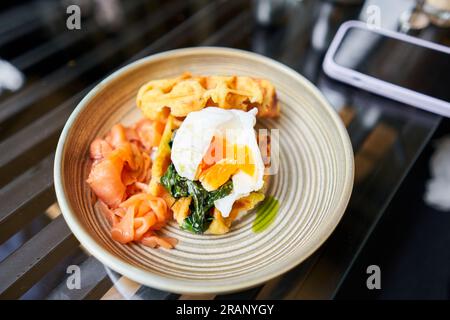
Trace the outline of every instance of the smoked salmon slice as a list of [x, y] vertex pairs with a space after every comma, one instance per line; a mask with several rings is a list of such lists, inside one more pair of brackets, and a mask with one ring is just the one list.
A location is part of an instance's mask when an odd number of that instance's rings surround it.
[[140, 140], [145, 148], [149, 151], [152, 147], [156, 147], [159, 145], [165, 126], [163, 122], [158, 121], [154, 121], [147, 119], [143, 119], [136, 124], [135, 128]]
[[111, 235], [114, 240], [119, 242], [125, 244], [133, 240], [135, 235], [134, 228], [134, 207], [130, 207], [125, 215], [122, 220], [111, 229]]
[[100, 199], [110, 207], [115, 208], [123, 201], [126, 188], [122, 181], [123, 160], [116, 155], [111, 155], [94, 165], [93, 165], [87, 181], [91, 188], [97, 196]]
[[160, 237], [154, 232], [164, 227], [171, 218], [171, 214], [165, 200], [147, 193], [151, 172], [151, 165], [150, 150], [159, 144], [164, 127], [164, 123], [143, 119], [131, 127], [125, 127], [119, 124], [113, 126], [104, 139], [98, 138], [93, 141], [90, 146], [89, 154], [93, 162], [87, 181], [92, 190], [98, 198], [95, 207], [107, 219], [111, 226], [111, 236], [113, 240], [126, 244], [134, 241], [153, 248], [161, 246], [170, 249], [176, 245], [177, 240], [169, 237]]

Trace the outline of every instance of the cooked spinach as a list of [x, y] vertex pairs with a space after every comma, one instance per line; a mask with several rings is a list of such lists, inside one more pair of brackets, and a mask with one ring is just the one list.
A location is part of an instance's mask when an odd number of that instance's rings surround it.
[[160, 180], [161, 183], [175, 199], [176, 198], [192, 196], [192, 200], [190, 208], [191, 212], [190, 216], [186, 218], [181, 226], [184, 229], [194, 233], [203, 233], [208, 227], [212, 220], [212, 218], [208, 213], [214, 205], [214, 201], [222, 198], [228, 195], [232, 190], [233, 186], [231, 180], [226, 183], [216, 190], [209, 192], [205, 190], [199, 182], [195, 181], [191, 181], [182, 177], [177, 173], [173, 164], [171, 164], [163, 175]]
[[173, 197], [177, 199], [181, 197], [185, 197], [189, 196], [188, 190], [188, 186], [187, 182], [188, 180], [182, 177], [177, 173], [173, 164], [170, 164], [164, 175], [160, 179], [161, 184], [162, 184]]
[[232, 180], [230, 180], [224, 184], [219, 188], [218, 189], [208, 193], [208, 195], [206, 205], [211, 208], [214, 206], [214, 202], [230, 194], [233, 188], [233, 185]]
[[186, 218], [183, 223], [182, 228], [195, 233], [202, 233], [207, 229], [213, 218], [208, 214], [210, 210], [214, 205], [214, 201], [222, 198], [228, 195], [232, 190], [232, 181], [230, 180], [215, 191], [209, 192], [204, 189], [199, 182], [188, 181], [188, 187], [189, 195], [192, 196], [193, 201], [191, 207], [191, 215]]

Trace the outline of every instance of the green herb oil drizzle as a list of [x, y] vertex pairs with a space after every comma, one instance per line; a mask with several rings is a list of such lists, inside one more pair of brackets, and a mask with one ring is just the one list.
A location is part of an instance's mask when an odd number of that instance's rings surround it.
[[255, 233], [261, 232], [267, 229], [274, 221], [279, 209], [279, 201], [272, 196], [267, 196], [261, 204], [257, 210], [256, 215], [256, 219], [254, 220], [252, 228]]

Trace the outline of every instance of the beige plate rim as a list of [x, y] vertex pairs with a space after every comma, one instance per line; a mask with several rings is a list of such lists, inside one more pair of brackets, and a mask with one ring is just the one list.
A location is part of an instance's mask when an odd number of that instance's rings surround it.
[[[177, 49], [163, 52], [140, 59], [119, 69], [107, 77], [92, 89], [79, 103], [70, 116], [64, 127], [57, 145], [54, 164], [54, 182], [57, 199], [66, 222], [71, 230], [79, 241], [91, 254], [108, 267], [133, 280], [142, 284], [158, 289], [181, 294], [201, 294], [208, 293], [221, 294], [233, 292], [257, 286], [290, 270], [306, 259], [321, 246], [334, 230], [345, 211], [353, 188], [354, 170], [354, 161], [352, 148], [348, 134], [339, 117], [320, 92], [314, 85], [294, 70], [276, 61], [258, 54], [238, 49], [218, 47], [196, 47], [190, 48]], [[339, 201], [339, 205], [336, 209], [336, 218], [331, 221], [327, 221], [320, 238], [304, 256], [292, 259], [277, 271], [255, 280], [237, 284], [229, 284], [225, 283], [212, 287], [196, 286], [197, 281], [172, 279], [156, 275], [129, 264], [103, 249], [89, 234], [81, 224], [67, 201], [63, 185], [62, 166], [65, 148], [65, 142], [71, 127], [81, 111], [86, 107], [91, 99], [105, 86], [123, 73], [133, 70], [143, 64], [169, 57], [173, 59], [184, 55], [199, 54], [198, 53], [216, 55], [243, 56], [256, 62], [269, 65], [280, 72], [287, 73], [307, 88], [325, 107], [338, 131], [344, 146], [344, 151], [347, 167], [345, 188]]]

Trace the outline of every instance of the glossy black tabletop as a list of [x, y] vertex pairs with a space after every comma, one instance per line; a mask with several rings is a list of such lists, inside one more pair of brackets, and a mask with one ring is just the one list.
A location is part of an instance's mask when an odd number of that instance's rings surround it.
[[[290, 66], [315, 84], [339, 114], [348, 130], [355, 153], [355, 185], [347, 211], [333, 234], [317, 252], [290, 272], [257, 288], [215, 298], [333, 298], [349, 269], [404, 178], [441, 121], [441, 117], [349, 86], [328, 78], [322, 70], [323, 57], [339, 25], [348, 19], [365, 19], [370, 6], [376, 5], [380, 7], [382, 27], [397, 30], [400, 15], [413, 5], [415, 1], [367, 1], [361, 4], [343, 4], [338, 1], [285, 1], [268, 15], [260, 1], [136, 0], [132, 1], [113, 1], [114, 7], [107, 12], [89, 0], [81, 7], [82, 17], [80, 30], [68, 30], [66, 24], [67, 15], [65, 1], [35, 1], [6, 5], [0, 16], [0, 57], [22, 72], [25, 80], [23, 86], [15, 91], [3, 90], [0, 95], [0, 192], [2, 211], [0, 215], [0, 274], [15, 276], [22, 265], [25, 270], [19, 276], [20, 283], [0, 281], [0, 297], [48, 298], [118, 298], [113, 286], [125, 286], [132, 291], [131, 298], [179, 298], [179, 296], [134, 284], [105, 268], [81, 248], [67, 229], [55, 203], [51, 170], [57, 139], [66, 120], [82, 96], [100, 80], [126, 63], [151, 54], [175, 48], [195, 46], [226, 46], [257, 52]], [[78, 293], [65, 289], [65, 268], [72, 263], [81, 264], [91, 285]], [[446, 31], [431, 26], [413, 35], [449, 45], [450, 39]], [[43, 262], [38, 264], [24, 251], [35, 247]], [[62, 237], [57, 242], [49, 230]]]

